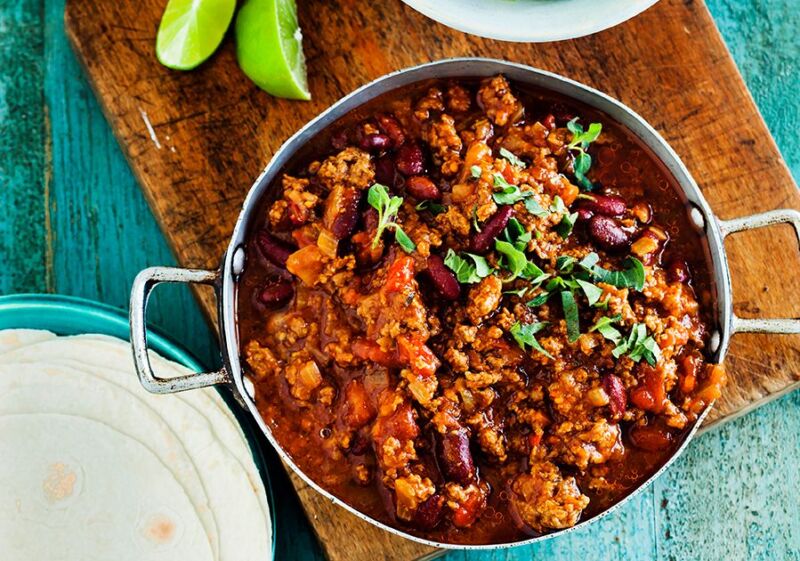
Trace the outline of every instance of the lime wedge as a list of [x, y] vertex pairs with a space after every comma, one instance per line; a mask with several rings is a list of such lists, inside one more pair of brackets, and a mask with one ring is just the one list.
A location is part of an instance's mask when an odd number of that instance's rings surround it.
[[156, 42], [156, 52], [158, 60], [167, 67], [178, 70], [189, 70], [204, 62], [219, 46], [230, 24], [236, 5], [236, 0], [169, 0], [159, 26]]
[[307, 100], [311, 98], [307, 84], [305, 59], [302, 48], [302, 37], [298, 23], [295, 0], [247, 0], [239, 11], [236, 22], [237, 57], [241, 70], [261, 88], [276, 97]]

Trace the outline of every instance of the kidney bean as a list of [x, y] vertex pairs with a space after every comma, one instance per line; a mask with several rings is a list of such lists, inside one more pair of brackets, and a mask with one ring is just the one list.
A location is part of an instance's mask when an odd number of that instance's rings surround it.
[[556, 119], [554, 115], [553, 114], [549, 114], [542, 119], [542, 124], [548, 129], [552, 130], [556, 128]]
[[618, 196], [614, 195], [591, 194], [592, 199], [581, 199], [578, 209], [589, 209], [592, 213], [612, 217], [618, 217], [623, 215], [627, 208], [625, 200]]
[[635, 426], [631, 428], [628, 434], [630, 441], [634, 446], [643, 450], [655, 452], [667, 449], [671, 446], [674, 439], [673, 435], [664, 427], [652, 425], [647, 425], [643, 426]]
[[679, 259], [675, 259], [667, 266], [667, 278], [669, 282], [673, 283], [677, 282], [684, 283], [688, 282], [691, 278], [688, 266], [685, 261]]
[[349, 133], [347, 129], [343, 129], [333, 134], [330, 140], [331, 146], [337, 150], [341, 150], [345, 148], [350, 142]]
[[594, 214], [590, 209], [586, 208], [577, 208], [576, 212], [578, 215], [577, 219], [580, 221], [587, 221], [591, 219], [594, 215]]
[[394, 147], [398, 147], [405, 142], [405, 136], [402, 127], [396, 118], [389, 114], [379, 114], [377, 117], [378, 124], [380, 128], [391, 140]]
[[440, 444], [439, 449], [439, 454], [440, 466], [446, 478], [449, 480], [464, 484], [468, 483], [474, 478], [475, 470], [473, 461], [469, 445], [469, 440], [466, 429], [461, 428], [443, 435], [439, 435]]
[[500, 234], [505, 228], [509, 220], [514, 215], [513, 207], [509, 205], [503, 205], [486, 222], [483, 226], [481, 231], [474, 234], [470, 240], [470, 250], [475, 253], [484, 253], [488, 251], [492, 248], [494, 238]]
[[341, 240], [350, 236], [356, 228], [359, 217], [358, 211], [363, 194], [363, 191], [354, 189], [348, 189], [342, 199], [334, 217], [330, 229], [332, 234], [337, 240]]
[[294, 289], [292, 283], [285, 279], [273, 279], [264, 286], [259, 296], [259, 300], [265, 305], [272, 308], [278, 308], [285, 304], [291, 299], [294, 294]]
[[264, 230], [261, 230], [256, 236], [257, 244], [261, 251], [264, 257], [274, 264], [285, 269], [287, 258], [297, 249], [276, 238]]
[[626, 390], [621, 380], [617, 375], [609, 374], [602, 377], [602, 385], [609, 397], [609, 407], [613, 417], [617, 419], [621, 418], [625, 411], [627, 406], [627, 395]]
[[606, 216], [596, 215], [590, 219], [588, 229], [590, 237], [599, 245], [603, 248], [610, 251], [622, 249], [630, 244], [630, 239], [628, 234], [615, 219]]
[[384, 185], [390, 187], [396, 186], [396, 178], [397, 174], [395, 165], [391, 158], [386, 155], [375, 160], [375, 178], [376, 182]]
[[460, 286], [453, 272], [445, 266], [443, 259], [439, 255], [432, 254], [427, 259], [427, 273], [432, 283], [438, 292], [445, 298], [449, 300], [456, 300], [460, 295]]
[[364, 150], [373, 153], [380, 153], [390, 148], [392, 144], [391, 140], [387, 135], [379, 133], [363, 135], [359, 140], [359, 147]]
[[436, 527], [443, 519], [445, 499], [442, 495], [436, 493], [420, 504], [414, 514], [412, 520], [412, 524], [417, 528], [423, 530], [430, 530]]
[[395, 156], [395, 163], [396, 167], [403, 175], [410, 176], [423, 174], [424, 168], [424, 156], [421, 148], [416, 144], [405, 144], [397, 149]]
[[425, 176], [412, 176], [406, 179], [405, 188], [408, 193], [419, 200], [439, 200], [441, 197], [441, 192], [435, 183]]

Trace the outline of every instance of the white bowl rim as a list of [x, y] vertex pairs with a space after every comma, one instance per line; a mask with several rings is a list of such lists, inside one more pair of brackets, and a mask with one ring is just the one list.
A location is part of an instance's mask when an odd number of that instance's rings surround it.
[[465, 20], [461, 14], [442, 10], [438, 0], [402, 0], [405, 4], [429, 18], [458, 31], [490, 39], [512, 42], [526, 42], [535, 43], [567, 40], [582, 37], [605, 30], [620, 24], [636, 16], [654, 5], [659, 0], [631, 0], [625, 8], [602, 15], [594, 20], [574, 28], [566, 29], [562, 27], [531, 27], [532, 33], [516, 33], [513, 28], [504, 29], [501, 25], [489, 20]]

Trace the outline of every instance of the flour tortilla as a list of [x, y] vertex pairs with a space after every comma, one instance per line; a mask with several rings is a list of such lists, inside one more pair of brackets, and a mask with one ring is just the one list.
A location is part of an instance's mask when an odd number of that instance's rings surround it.
[[[77, 364], [96, 366], [95, 374], [136, 394], [154, 400], [155, 404], [164, 399], [178, 399], [192, 407], [208, 419], [212, 431], [217, 435], [219, 440], [241, 464], [254, 491], [260, 498], [266, 494], [261, 477], [252, 460], [251, 452], [245, 441], [244, 435], [233, 414], [216, 391], [212, 389], [183, 392], [166, 396], [150, 394], [143, 390], [135, 373], [129, 344], [116, 338], [94, 334], [55, 338], [42, 343], [34, 343], [16, 349], [0, 356], [0, 364], [5, 360], [12, 362], [39, 362], [42, 356], [53, 357], [50, 362], [58, 362], [73, 366]], [[158, 376], [168, 378], [193, 373], [186, 367], [164, 359], [151, 351], [150, 358]], [[268, 506], [262, 500], [261, 505], [268, 529], [270, 528]]]
[[48, 340], [56, 337], [56, 335], [48, 331], [27, 329], [9, 329], [5, 330], [0, 330], [0, 355], [6, 352], [28, 345]]
[[44, 363], [0, 365], [0, 415], [48, 413], [70, 415], [112, 425], [115, 429], [144, 446], [163, 463], [180, 483], [190, 500], [203, 526], [216, 559], [219, 553], [219, 537], [215, 519], [209, 506], [208, 496], [195, 466], [177, 435], [165, 424], [160, 416], [143, 401], [118, 386], [99, 379], [83, 371], [64, 366]]
[[[29, 334], [17, 345], [0, 354], [0, 365], [17, 365], [26, 369], [57, 369], [82, 372], [81, 383], [97, 383], [98, 387], [137, 399], [159, 415], [163, 424], [181, 440], [191, 461], [195, 466], [206, 491], [219, 535], [219, 560], [269, 559], [271, 555], [271, 525], [263, 484], [244, 436], [232, 413], [215, 390], [200, 390], [167, 396], [150, 395], [142, 389], [134, 372], [128, 342], [100, 335], [86, 335], [53, 338], [33, 337]], [[151, 358], [160, 376], [170, 377], [190, 373], [183, 367], [151, 353]], [[4, 370], [0, 370], [0, 388], [4, 387], [2, 381]], [[0, 330], [0, 342], [5, 333]], [[108, 386], [115, 386], [117, 390], [109, 390]], [[24, 395], [36, 396], [35, 391]], [[36, 384], [43, 383], [40, 376]]]
[[213, 555], [204, 530], [189, 499], [171, 473], [147, 448], [105, 424], [69, 415], [29, 414], [0, 416], [0, 457], [7, 461], [0, 462], [0, 541], [3, 545], [3, 561], [47, 560], [52, 561], [165, 561], [184, 560], [213, 561]]

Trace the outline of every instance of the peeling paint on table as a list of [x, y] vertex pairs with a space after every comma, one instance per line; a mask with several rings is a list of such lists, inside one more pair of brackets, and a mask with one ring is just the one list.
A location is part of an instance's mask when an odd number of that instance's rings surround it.
[[[56, 292], [87, 297], [125, 308], [133, 275], [146, 266], [174, 262], [67, 44], [63, 33], [62, 0], [0, 0], [0, 260], [0, 293]], [[448, 560], [531, 560], [622, 559], [800, 560], [800, 392], [796, 392], [698, 438], [665, 475], [618, 512], [589, 527], [534, 546], [486, 553], [452, 552]], [[800, 6], [798, 0], [709, 0], [709, 6], [796, 180], [800, 180]], [[213, 340], [189, 292], [167, 287], [153, 300], [151, 318], [208, 363], [217, 360]], [[278, 508], [278, 559], [317, 559], [321, 555], [280, 468], [272, 457]]]

